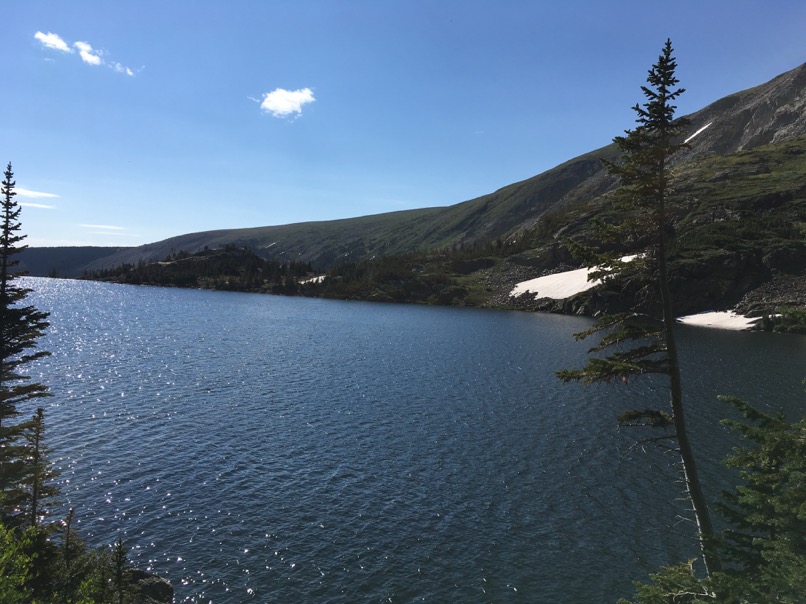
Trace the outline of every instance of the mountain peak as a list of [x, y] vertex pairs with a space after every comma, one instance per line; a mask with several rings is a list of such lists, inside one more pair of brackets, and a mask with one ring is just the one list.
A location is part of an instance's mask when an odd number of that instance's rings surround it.
[[750, 149], [766, 144], [781, 142], [806, 134], [806, 62], [800, 66], [776, 77], [765, 84], [724, 97], [690, 116], [692, 135], [702, 129], [691, 141], [691, 149], [682, 159], [706, 153], [727, 154]]

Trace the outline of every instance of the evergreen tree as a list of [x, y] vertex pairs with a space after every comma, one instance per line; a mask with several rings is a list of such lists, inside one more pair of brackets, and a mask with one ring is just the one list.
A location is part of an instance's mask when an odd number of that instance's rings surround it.
[[[670, 228], [668, 203], [670, 158], [685, 146], [681, 139], [688, 120], [675, 118], [675, 101], [685, 90], [677, 87], [676, 66], [671, 41], [667, 40], [657, 62], [649, 71], [646, 86], [641, 86], [646, 102], [635, 105], [637, 127], [614, 139], [622, 154], [620, 162], [606, 162], [609, 171], [620, 179], [621, 185], [614, 195], [614, 202], [626, 217], [618, 225], [601, 223], [599, 231], [606, 254], [577, 245], [577, 250], [591, 266], [597, 266], [591, 277], [615, 285], [634, 300], [624, 312], [604, 314], [593, 328], [576, 336], [582, 338], [595, 334], [604, 334], [590, 352], [613, 351], [605, 358], [591, 357], [583, 369], [559, 371], [558, 376], [565, 381], [577, 380], [586, 383], [619, 381], [628, 382], [631, 377], [650, 374], [666, 374], [669, 379], [670, 403], [667, 409], [630, 410], [621, 416], [622, 423], [661, 428], [672, 432], [652, 440], [672, 438], [681, 457], [684, 481], [694, 513], [706, 571], [718, 570], [719, 564], [708, 543], [713, 539], [713, 529], [688, 436], [686, 425], [668, 274], [668, 264]], [[623, 261], [622, 256], [631, 251], [638, 254], [628, 261]]]
[[44, 410], [39, 407], [23, 434], [27, 442], [26, 453], [23, 463], [25, 469], [22, 484], [26, 493], [26, 498], [24, 505], [26, 518], [31, 527], [37, 527], [45, 515], [45, 505], [61, 491], [53, 482], [58, 475], [48, 461], [49, 450], [45, 444], [45, 433]]
[[650, 582], [644, 584], [639, 582], [635, 583], [636, 591], [635, 600], [619, 599], [617, 604], [692, 604], [697, 602], [722, 603], [732, 602], [717, 596], [713, 585], [714, 581], [712, 577], [699, 578], [693, 568], [692, 561], [678, 565], [661, 567], [659, 571], [650, 575]]
[[116, 604], [125, 604], [132, 601], [135, 594], [133, 588], [131, 580], [131, 572], [127, 557], [128, 550], [122, 537], [120, 535], [112, 546], [111, 565], [114, 571], [113, 578], [113, 588]]
[[719, 511], [732, 525], [723, 538], [723, 555], [731, 570], [728, 574], [744, 595], [755, 601], [795, 602], [806, 600], [806, 417], [795, 423], [788, 422], [780, 415], [768, 415], [733, 397], [723, 397], [741, 412], [747, 421], [723, 420], [724, 424], [740, 434], [754, 446], [737, 448], [725, 461], [726, 466], [739, 469], [742, 482], [732, 492], [723, 493], [723, 501], [718, 507]]
[[637, 583], [634, 604], [666, 604], [670, 602], [716, 602], [734, 604], [777, 602], [788, 604], [801, 604], [806, 601], [806, 417], [795, 423], [788, 422], [781, 416], [768, 415], [735, 398], [723, 397], [743, 414], [745, 421], [727, 420], [722, 421], [742, 436], [746, 444], [738, 448], [723, 462], [730, 468], [738, 469], [741, 482], [733, 490], [723, 493], [722, 503], [716, 508], [730, 525], [715, 542], [725, 562], [725, 569], [705, 578], [699, 578], [688, 563], [662, 568], [651, 576], [648, 584]]
[[28, 587], [31, 571], [32, 557], [29, 552], [32, 541], [31, 530], [20, 532], [6, 527], [0, 518], [0, 602], [7, 604], [26, 604], [32, 601], [31, 591]]
[[21, 274], [17, 269], [18, 261], [13, 257], [27, 247], [20, 244], [26, 236], [20, 234], [20, 209], [16, 202], [12, 166], [8, 163], [0, 191], [0, 312], [0, 518], [10, 519], [16, 512], [25, 496], [21, 489], [25, 473], [23, 435], [26, 426], [25, 422], [14, 422], [20, 413], [17, 406], [48, 395], [47, 386], [29, 381], [29, 377], [21, 374], [18, 368], [50, 353], [34, 350], [37, 338], [42, 336], [47, 325], [47, 313], [40, 312], [33, 306], [23, 304], [30, 290], [18, 285], [15, 279]]

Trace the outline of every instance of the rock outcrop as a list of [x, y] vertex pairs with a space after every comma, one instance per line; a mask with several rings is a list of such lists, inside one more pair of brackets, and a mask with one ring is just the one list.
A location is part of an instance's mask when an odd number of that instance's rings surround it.
[[174, 588], [168, 580], [153, 574], [135, 569], [131, 571], [130, 577], [131, 583], [136, 593], [135, 600], [138, 604], [171, 604], [174, 599]]
[[691, 149], [680, 155], [678, 161], [685, 161], [702, 154], [729, 154], [763, 145], [792, 139], [806, 134], [806, 63], [794, 69], [780, 75], [765, 84], [725, 97], [689, 116], [692, 134], [704, 129], [690, 141]]

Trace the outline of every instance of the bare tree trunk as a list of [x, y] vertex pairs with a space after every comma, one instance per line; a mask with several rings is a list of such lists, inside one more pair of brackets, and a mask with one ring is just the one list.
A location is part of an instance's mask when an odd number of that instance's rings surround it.
[[683, 468], [685, 486], [691, 502], [695, 518], [703, 561], [708, 574], [721, 569], [717, 556], [709, 549], [715, 535], [707, 504], [697, 470], [696, 463], [687, 432], [683, 402], [679, 360], [674, 333], [675, 322], [672, 309], [670, 289], [668, 284], [667, 251], [664, 204], [662, 200], [658, 207], [660, 232], [658, 243], [658, 276], [661, 297], [666, 350], [669, 365], [670, 391], [674, 425]]

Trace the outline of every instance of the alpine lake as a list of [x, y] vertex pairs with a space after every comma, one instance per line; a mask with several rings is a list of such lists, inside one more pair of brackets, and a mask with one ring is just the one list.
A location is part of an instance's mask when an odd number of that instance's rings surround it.
[[[620, 411], [665, 403], [669, 395], [663, 380], [644, 379], [625, 385], [584, 386], [559, 382], [555, 370], [582, 366], [592, 341], [576, 341], [572, 335], [590, 325], [589, 319], [559, 315], [334, 301], [249, 294], [126, 286], [83, 281], [24, 278], [33, 291], [27, 302], [50, 314], [50, 326], [38, 345], [52, 355], [27, 367], [32, 378], [49, 386], [53, 396], [44, 400], [50, 460], [61, 473], [62, 494], [55, 515], [74, 507], [80, 534], [92, 545], [110, 544], [122, 534], [134, 564], [171, 580], [178, 602], [569, 602], [608, 602], [633, 593], [632, 582], [661, 566], [697, 556], [694, 528], [675, 455], [660, 448], [635, 446], [649, 433], [617, 426]], [[738, 480], [719, 463], [739, 440], [718, 421], [738, 414], [717, 395], [735, 395], [766, 411], [781, 411], [791, 419], [803, 416], [806, 337], [680, 326], [678, 334], [689, 427], [708, 497], [713, 501]]]

